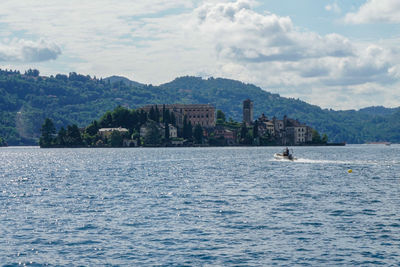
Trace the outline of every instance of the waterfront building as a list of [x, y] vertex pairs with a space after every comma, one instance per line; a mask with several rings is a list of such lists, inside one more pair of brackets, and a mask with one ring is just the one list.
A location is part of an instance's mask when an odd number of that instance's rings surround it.
[[301, 123], [297, 120], [292, 119], [288, 118], [285, 115], [284, 120], [284, 125], [285, 129], [284, 130], [285, 132], [284, 145], [299, 145], [307, 143], [312, 141], [312, 128], [307, 126], [307, 125]]
[[217, 125], [214, 130], [214, 137], [219, 138], [224, 138], [226, 142], [227, 145], [233, 145], [237, 144], [236, 139], [237, 141], [237, 133], [234, 131], [227, 129], [223, 126]]
[[283, 120], [278, 120], [275, 116], [270, 121], [263, 113], [258, 120], [259, 129], [259, 133], [262, 137], [267, 135], [278, 145], [301, 145], [312, 142], [312, 133], [313, 129], [306, 125], [301, 123], [297, 120], [292, 119], [284, 116]]
[[124, 140], [123, 138], [123, 147], [137, 147], [138, 145], [138, 141], [136, 140], [129, 139], [125, 138]]
[[261, 136], [263, 136], [268, 134], [270, 136], [274, 136], [275, 134], [275, 129], [273, 121], [269, 120], [268, 119], [265, 115], [264, 113], [258, 118], [259, 134]]

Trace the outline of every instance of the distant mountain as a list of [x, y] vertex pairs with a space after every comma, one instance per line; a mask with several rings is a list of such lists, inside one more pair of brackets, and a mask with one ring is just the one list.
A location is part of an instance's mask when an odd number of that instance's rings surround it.
[[37, 144], [41, 125], [46, 117], [52, 118], [58, 128], [73, 123], [83, 127], [102, 116], [107, 110], [111, 110], [120, 105], [135, 109], [147, 104], [198, 103], [208, 103], [223, 111], [228, 119], [230, 117], [237, 121], [242, 121], [242, 101], [250, 97], [254, 102], [254, 112], [255, 118], [263, 113], [270, 118], [274, 116], [281, 118], [286, 115], [309, 125], [316, 129], [321, 133], [326, 133], [332, 142], [362, 143], [370, 141], [381, 141], [400, 142], [400, 108], [394, 109], [387, 109], [383, 107], [373, 107], [360, 110], [338, 111], [323, 109], [317, 106], [308, 104], [298, 99], [287, 98], [267, 92], [256, 86], [233, 80], [217, 78], [181, 77], [160, 86], [145, 85], [136, 83], [128, 83], [126, 78], [116, 76], [103, 79], [95, 79], [88, 76], [73, 73], [48, 77], [40, 76], [35, 72], [31, 72], [27, 75], [23, 75], [17, 72], [0, 70], [0, 137], [6, 140], [9, 145], [20, 145]]
[[361, 109], [359, 111], [366, 114], [380, 116], [389, 116], [394, 114], [399, 111], [400, 111], [400, 108], [386, 108], [382, 106], [371, 106], [373, 107], [369, 107]]
[[129, 80], [128, 78], [120, 76], [112, 76], [105, 78], [102, 80], [109, 81], [111, 82], [109, 83], [123, 82], [125, 85], [137, 87], [141, 87], [145, 86], [145, 85], [135, 81]]

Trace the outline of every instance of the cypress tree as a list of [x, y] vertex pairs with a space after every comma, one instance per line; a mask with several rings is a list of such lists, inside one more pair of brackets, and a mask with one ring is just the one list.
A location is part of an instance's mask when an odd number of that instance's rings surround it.
[[253, 138], [255, 138], [259, 137], [258, 130], [258, 120], [255, 120], [253, 128]]
[[160, 121], [160, 112], [157, 105], [155, 107], [155, 121], [158, 122]]
[[75, 147], [78, 146], [82, 146], [83, 144], [82, 138], [80, 133], [79, 129], [76, 124], [71, 125], [73, 126], [69, 126], [67, 127], [66, 138], [66, 145], [69, 146]]
[[171, 115], [170, 118], [170, 123], [174, 126], [176, 126], [176, 118], [174, 112], [173, 112], [169, 115]]
[[167, 122], [164, 122], [165, 131], [164, 134], [165, 140], [166, 140], [168, 141], [170, 137], [169, 126]]
[[203, 130], [200, 124], [197, 124], [195, 127], [194, 132], [194, 136], [196, 143], [201, 144], [202, 144], [203, 134]]
[[64, 147], [66, 144], [65, 139], [66, 141], [66, 131], [64, 127], [61, 127], [59, 131], [57, 136], [56, 143], [59, 146]]
[[41, 136], [39, 141], [40, 147], [51, 147], [54, 143], [55, 139], [54, 138], [55, 133], [56, 135], [56, 130], [54, 124], [52, 120], [48, 118], [46, 118], [44, 124], [42, 125], [41, 132]]
[[165, 122], [166, 112], [165, 104], [163, 104], [162, 115], [163, 122]]
[[149, 113], [149, 119], [153, 120], [154, 122], [156, 120], [155, 115], [155, 111], [153, 106], [152, 106]]

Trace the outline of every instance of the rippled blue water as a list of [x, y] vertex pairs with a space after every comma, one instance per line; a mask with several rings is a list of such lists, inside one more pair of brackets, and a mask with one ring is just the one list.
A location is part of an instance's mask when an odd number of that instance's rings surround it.
[[259, 266], [278, 265], [308, 265], [312, 266], [353, 265], [400, 265], [400, 145], [384, 146], [361, 145], [341, 147], [299, 147], [294, 149], [298, 162], [276, 161], [272, 156], [282, 148], [193, 148], [129, 149], [68, 149], [0, 148], [0, 261], [3, 266], [14, 266], [19, 264], [44, 265], [141, 265], [218, 265], [222, 266], [239, 265]]

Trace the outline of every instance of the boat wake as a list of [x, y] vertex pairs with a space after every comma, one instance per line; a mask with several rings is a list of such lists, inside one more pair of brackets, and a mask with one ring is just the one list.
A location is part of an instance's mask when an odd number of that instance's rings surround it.
[[320, 160], [312, 159], [300, 158], [295, 161], [301, 163], [319, 164], [354, 164], [354, 162], [348, 161], [330, 160]]
[[328, 164], [347, 165], [353, 165], [378, 164], [377, 162], [367, 161], [354, 161], [334, 160], [326, 160], [314, 159], [300, 158], [296, 158], [296, 159], [292, 161], [293, 160], [278, 159], [274, 158], [270, 161], [279, 162], [290, 162], [297, 163], [316, 164]]

